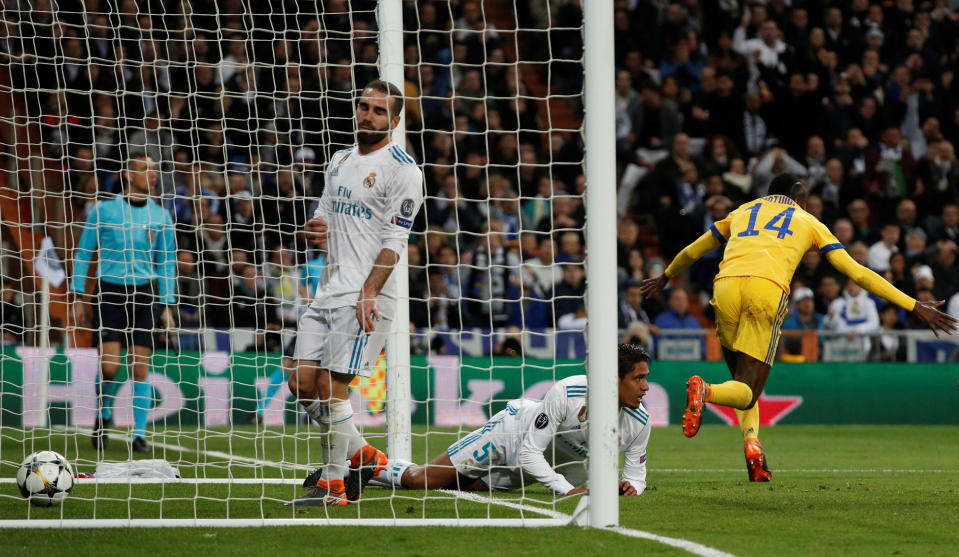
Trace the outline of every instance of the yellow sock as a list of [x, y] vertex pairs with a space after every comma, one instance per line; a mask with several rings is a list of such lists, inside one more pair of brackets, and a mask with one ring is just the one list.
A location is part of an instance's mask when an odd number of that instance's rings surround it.
[[753, 394], [750, 387], [744, 383], [737, 381], [731, 380], [721, 384], [710, 385], [710, 392], [706, 401], [716, 404], [742, 409], [746, 408], [752, 400]]
[[760, 413], [759, 415], [758, 403], [748, 410], [735, 410], [737, 416], [739, 420], [741, 429], [743, 434], [744, 441], [750, 439], [758, 439], [759, 419]]

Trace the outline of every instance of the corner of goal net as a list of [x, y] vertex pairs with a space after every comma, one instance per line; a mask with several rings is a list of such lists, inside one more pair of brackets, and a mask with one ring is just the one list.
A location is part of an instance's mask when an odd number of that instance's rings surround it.
[[589, 495], [583, 495], [580, 500], [573, 513], [572, 514], [569, 524], [572, 525], [585, 527], [589, 525]]

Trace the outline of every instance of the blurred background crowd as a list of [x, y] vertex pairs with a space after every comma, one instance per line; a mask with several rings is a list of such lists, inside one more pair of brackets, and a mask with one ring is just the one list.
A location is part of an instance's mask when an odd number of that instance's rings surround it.
[[[712, 253], [686, 273], [659, 299], [643, 299], [638, 282], [660, 273], [676, 252], [744, 202], [763, 195], [772, 176], [785, 170], [803, 176], [813, 193], [807, 208], [833, 230], [852, 256], [919, 300], [947, 300], [949, 313], [959, 315], [959, 167], [954, 158], [959, 129], [959, 1], [616, 0], [615, 5], [616, 123], [618, 209], [619, 325], [625, 335], [652, 348], [666, 330], [710, 328], [711, 279], [723, 254]], [[70, 270], [74, 247], [93, 204], [120, 192], [121, 163], [133, 154], [146, 153], [158, 163], [157, 202], [168, 208], [177, 226], [180, 329], [248, 327], [257, 330], [254, 349], [279, 349], [279, 330], [294, 328], [299, 307], [310, 297], [323, 265], [323, 254], [309, 249], [299, 233], [323, 189], [323, 169], [332, 152], [353, 143], [353, 106], [358, 87], [377, 77], [376, 4], [373, 0], [270, 1], [59, 0], [7, 0], [0, 23], [2, 181], [27, 202], [18, 219], [40, 223]], [[584, 226], [581, 0], [488, 1], [404, 2], [407, 150], [424, 169], [427, 200], [416, 220], [409, 248], [412, 329], [582, 330], [585, 322]], [[918, 326], [905, 314], [845, 282], [818, 253], [808, 252], [793, 280], [793, 307], [784, 328], [869, 334]], [[35, 343], [25, 331], [24, 298], [33, 288], [26, 265], [15, 256], [9, 212], [4, 216], [3, 342]], [[880, 337], [868, 348], [874, 359], [904, 359], [901, 337]], [[802, 352], [786, 341], [782, 353]]]

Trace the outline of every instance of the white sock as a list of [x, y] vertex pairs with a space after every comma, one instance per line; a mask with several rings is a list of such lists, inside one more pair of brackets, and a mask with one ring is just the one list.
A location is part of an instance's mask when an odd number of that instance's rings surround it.
[[350, 456], [367, 444], [355, 426], [353, 419], [353, 411], [349, 400], [340, 400], [329, 405], [329, 416], [328, 416], [330, 431], [328, 445], [329, 453], [323, 455], [326, 466], [324, 472], [325, 479], [343, 479], [348, 471], [346, 464]]
[[401, 459], [394, 459], [392, 458], [388, 460], [387, 467], [371, 480], [371, 484], [375, 481], [377, 485], [384, 487], [394, 487], [399, 488], [404, 487], [402, 484], [402, 478], [405, 472], [409, 467], [415, 465], [412, 462]]
[[331, 449], [332, 437], [332, 422], [330, 414], [330, 405], [324, 404], [321, 400], [317, 399], [308, 405], [304, 406], [305, 411], [311, 418], [317, 422], [320, 436], [322, 460], [324, 467], [322, 475], [323, 479], [328, 479], [327, 473], [327, 469], [332, 461], [333, 453]]
[[322, 424], [325, 418], [328, 423], [329, 409], [329, 405], [323, 403], [319, 398], [307, 405], [303, 405], [304, 409], [309, 416], [317, 422]]

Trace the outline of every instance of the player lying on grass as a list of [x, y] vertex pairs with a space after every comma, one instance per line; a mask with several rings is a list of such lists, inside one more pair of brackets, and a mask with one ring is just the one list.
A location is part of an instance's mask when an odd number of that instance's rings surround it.
[[[586, 375], [576, 375], [555, 383], [541, 401], [521, 399], [511, 401], [484, 426], [456, 442], [424, 467], [399, 459], [390, 459], [386, 468], [372, 479], [371, 485], [414, 489], [511, 490], [539, 482], [559, 495], [585, 493], [586, 486], [576, 488], [587, 480], [585, 461], [588, 457], [587, 380]], [[639, 346], [621, 344], [618, 349], [620, 451], [626, 454], [620, 486], [620, 495], [640, 495], [646, 488], [646, 449], [650, 434], [649, 413], [641, 401], [648, 390], [649, 355]]]
[[726, 244], [724, 255], [714, 282], [714, 296], [710, 304], [715, 308], [717, 335], [733, 380], [720, 384], [707, 385], [700, 376], [692, 376], [687, 383], [687, 404], [682, 420], [684, 435], [692, 438], [698, 431], [706, 402], [735, 408], [744, 438], [744, 449], [750, 481], [769, 481], [771, 476], [762, 446], [758, 441], [759, 411], [756, 402], [766, 383], [778, 344], [782, 322], [788, 312], [790, 281], [801, 258], [811, 248], [819, 249], [833, 267], [867, 290], [911, 312], [938, 334], [939, 330], [952, 334], [957, 320], [937, 310], [945, 302], [921, 303], [903, 293], [872, 271], [856, 263], [829, 229], [804, 209], [808, 192], [802, 182], [793, 175], [785, 173], [774, 178], [765, 197], [744, 204], [722, 220], [714, 223], [707, 232], [680, 252], [660, 277], [648, 279], [642, 283], [642, 295], [649, 296], [664, 288], [668, 281], [713, 249]]

